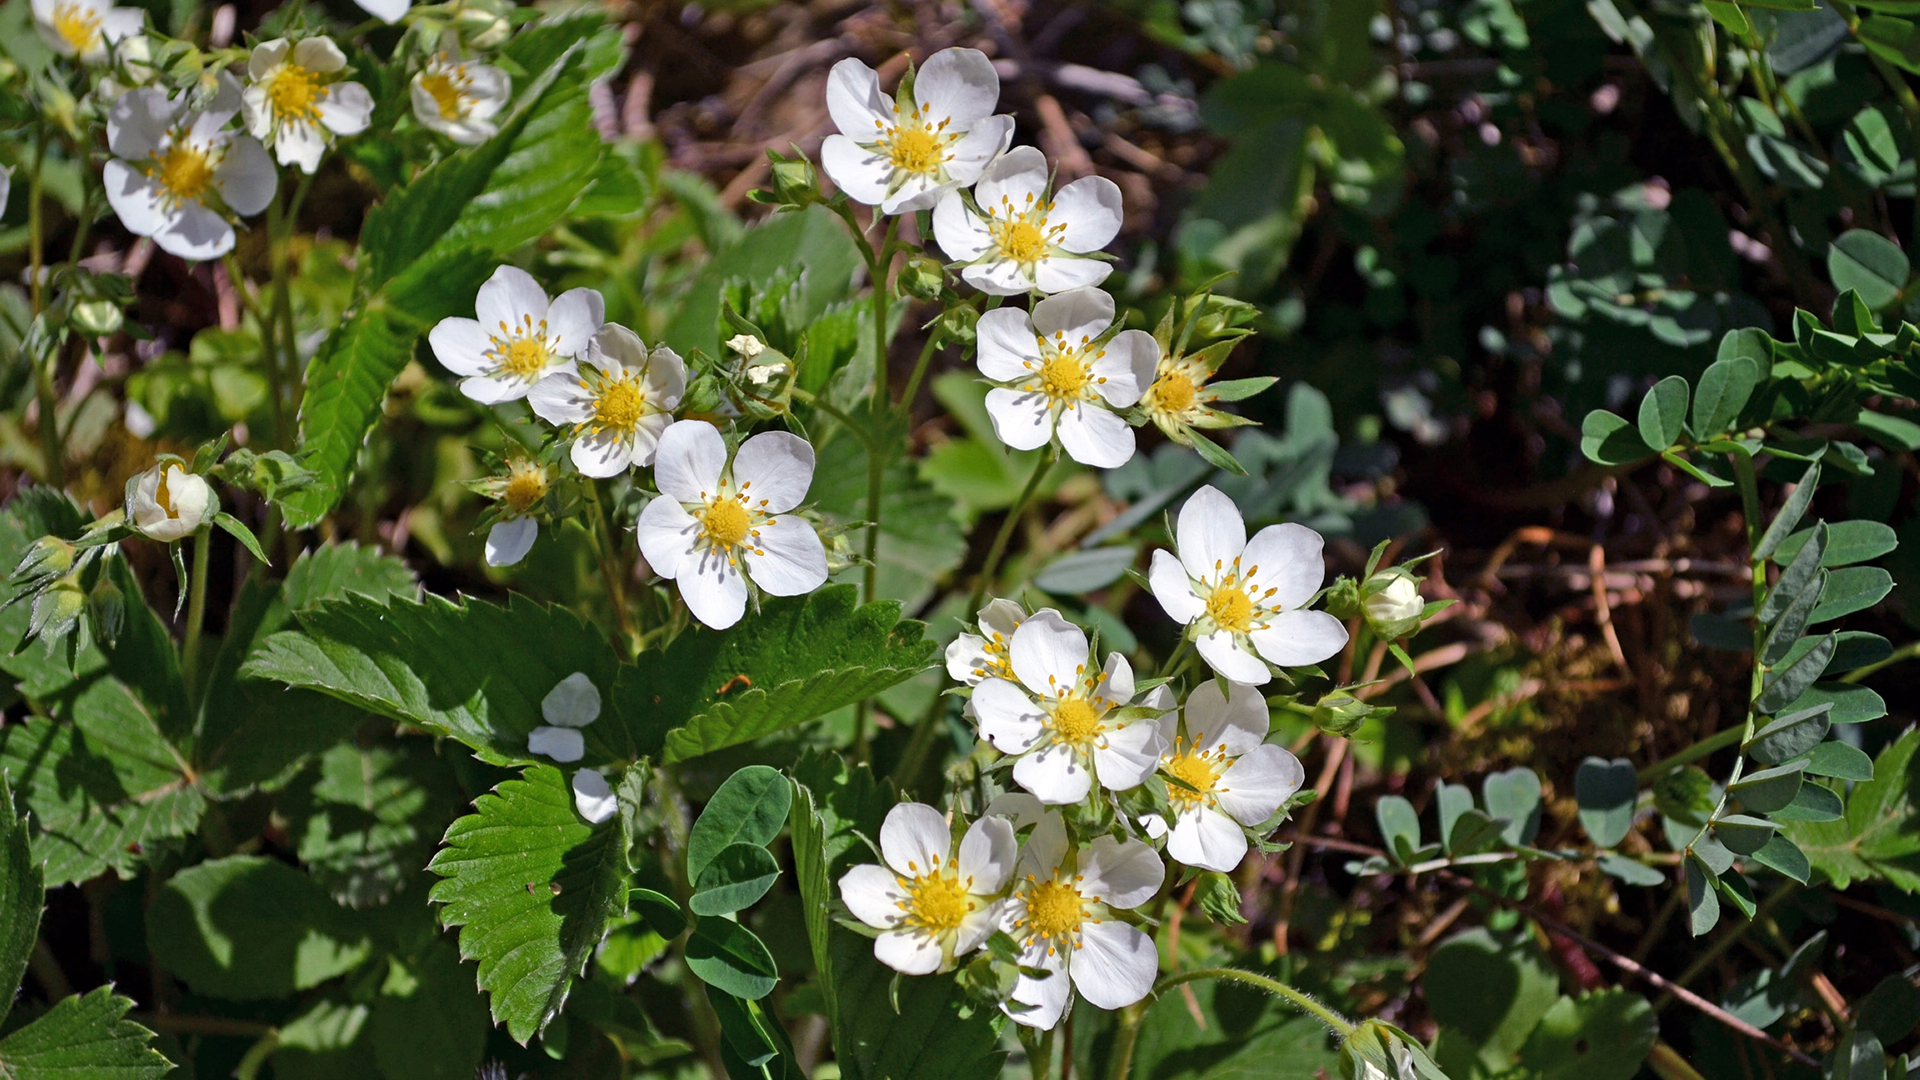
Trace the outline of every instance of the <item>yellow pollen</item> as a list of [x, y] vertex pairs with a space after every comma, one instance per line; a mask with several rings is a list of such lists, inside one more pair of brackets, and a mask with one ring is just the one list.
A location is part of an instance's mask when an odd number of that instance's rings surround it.
[[1173, 370], [1160, 377], [1152, 386], [1149, 393], [1153, 404], [1163, 411], [1176, 414], [1185, 412], [1196, 403], [1197, 389], [1193, 381], [1182, 371]]
[[1069, 698], [1057, 704], [1052, 715], [1052, 726], [1060, 741], [1072, 744], [1082, 744], [1090, 742], [1100, 733], [1100, 717], [1092, 705], [1083, 698]]
[[101, 16], [96, 12], [71, 1], [55, 4], [52, 21], [53, 27], [62, 39], [77, 53], [85, 53], [97, 47], [101, 39]]
[[995, 241], [1002, 254], [1009, 260], [1023, 264], [1036, 262], [1046, 254], [1049, 246], [1043, 227], [1025, 219], [1020, 219], [1003, 223], [995, 222], [995, 227], [991, 230]]
[[283, 120], [310, 120], [318, 117], [317, 104], [327, 92], [320, 82], [318, 74], [300, 66], [288, 63], [272, 76], [268, 84], [267, 93], [276, 116]]
[[522, 379], [533, 378], [546, 367], [550, 355], [543, 337], [516, 337], [507, 344], [501, 366], [509, 373]]
[[1213, 588], [1206, 602], [1206, 613], [1219, 628], [1238, 633], [1247, 633], [1252, 627], [1253, 603], [1243, 587], [1238, 584], [1224, 583]]
[[917, 878], [907, 885], [909, 895], [907, 921], [916, 926], [935, 932], [948, 932], [957, 930], [972, 908], [969, 896], [956, 877], [949, 875], [931, 874]]
[[610, 429], [622, 432], [632, 431], [643, 414], [644, 395], [635, 380], [623, 376], [604, 385], [594, 400], [594, 427], [601, 429]]
[[718, 499], [711, 503], [702, 517], [704, 534], [713, 540], [716, 545], [727, 548], [738, 545], [750, 532], [750, 521], [748, 511], [735, 499]]
[[517, 461], [511, 466], [504, 493], [504, 501], [517, 514], [525, 514], [527, 510], [546, 495], [549, 485], [545, 470], [529, 462]]
[[1084, 901], [1079, 892], [1071, 884], [1049, 880], [1038, 885], [1029, 895], [1027, 905], [1027, 920], [1035, 935], [1042, 938], [1060, 938], [1078, 931], [1084, 919]]
[[166, 193], [176, 201], [199, 200], [214, 180], [214, 166], [206, 151], [184, 140], [174, 142], [162, 155], [157, 155], [157, 168], [150, 170]]
[[1069, 352], [1055, 355], [1045, 361], [1041, 371], [1042, 388], [1049, 397], [1074, 399], [1081, 396], [1089, 380], [1088, 366], [1076, 352]]
[[922, 175], [934, 175], [946, 157], [939, 137], [922, 125], [896, 127], [887, 148], [890, 161], [896, 169]]
[[420, 85], [435, 101], [439, 115], [446, 120], [458, 120], [464, 113], [461, 90], [454, 81], [460, 70], [456, 68], [453, 74], [440, 71], [430, 71], [422, 76]]
[[1219, 778], [1218, 761], [1196, 750], [1176, 756], [1164, 766], [1165, 772], [1196, 789], [1192, 791], [1168, 784], [1168, 797], [1176, 810], [1188, 809], [1203, 802], [1206, 796], [1215, 791]]

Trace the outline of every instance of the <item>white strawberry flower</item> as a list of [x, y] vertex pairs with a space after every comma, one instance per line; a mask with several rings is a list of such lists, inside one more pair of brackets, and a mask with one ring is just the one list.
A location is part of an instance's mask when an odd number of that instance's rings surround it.
[[962, 632], [945, 650], [945, 660], [949, 676], [962, 685], [973, 686], [988, 678], [1011, 679], [1015, 677], [1008, 659], [1008, 649], [1012, 635], [1027, 617], [1027, 612], [1017, 601], [993, 598], [978, 614], [978, 633]]
[[597, 825], [611, 819], [618, 810], [618, 800], [601, 771], [589, 768], [576, 771], [571, 782], [576, 810], [588, 823]]
[[[1174, 821], [1168, 834], [1167, 855], [1184, 865], [1225, 873], [1237, 867], [1250, 847], [1245, 831], [1266, 821], [1304, 784], [1304, 769], [1296, 757], [1285, 748], [1264, 743], [1271, 722], [1263, 693], [1252, 687], [1234, 682], [1225, 695], [1214, 680], [1201, 683], [1187, 698], [1183, 715], [1169, 712], [1158, 721], [1166, 748], [1159, 769], [1181, 783], [1166, 783]], [[1158, 835], [1166, 824], [1148, 824], [1150, 834]]]
[[598, 689], [584, 672], [574, 672], [557, 684], [542, 700], [542, 717], [548, 722], [531, 730], [528, 737], [529, 752], [542, 755], [562, 764], [577, 761], [584, 755], [584, 737], [581, 730], [595, 722], [601, 713], [602, 703]]
[[248, 60], [248, 84], [243, 95], [247, 131], [273, 150], [280, 165], [295, 165], [308, 175], [315, 172], [333, 136], [352, 136], [366, 129], [375, 103], [363, 85], [339, 79], [347, 64], [345, 55], [328, 37], [316, 36], [293, 42], [281, 37], [256, 44]]
[[1112, 1010], [1136, 1003], [1151, 990], [1158, 970], [1158, 952], [1149, 935], [1113, 916], [1112, 911], [1134, 909], [1158, 894], [1166, 870], [1157, 852], [1138, 840], [1099, 836], [1082, 850], [1072, 844], [1059, 813], [1048, 813], [1029, 837], [1016, 868], [1014, 892], [1007, 901], [1003, 926], [1022, 948], [1020, 966], [1049, 972], [1043, 979], [1020, 974], [1011, 997], [1027, 1009], [1002, 1008], [1018, 1023], [1043, 1030], [1052, 1029], [1066, 1012], [1074, 989], [1096, 1007]]
[[488, 565], [499, 567], [514, 565], [523, 559], [537, 538], [539, 522], [533, 515], [534, 509], [549, 493], [552, 481], [547, 468], [536, 462], [522, 458], [510, 461], [506, 476], [487, 480], [488, 490], [504, 508], [504, 516], [490, 527], [485, 544], [485, 557]]
[[136, 530], [149, 538], [165, 542], [181, 540], [213, 521], [220, 511], [218, 497], [204, 477], [184, 470], [178, 463], [166, 462], [152, 467], [137, 476], [127, 487], [124, 510], [127, 521]]
[[1201, 655], [1217, 673], [1234, 682], [1263, 686], [1272, 677], [1267, 665], [1294, 667], [1316, 664], [1336, 654], [1347, 642], [1346, 626], [1326, 612], [1303, 609], [1319, 590], [1325, 574], [1321, 535], [1293, 522], [1267, 527], [1248, 540], [1241, 512], [1226, 495], [1209, 485], [1199, 489], [1181, 509], [1176, 528], [1177, 555], [1156, 549], [1148, 572], [1151, 590], [1169, 616], [1187, 625]]
[[816, 453], [805, 440], [788, 432], [766, 431], [743, 441], [729, 464], [726, 444], [717, 429], [703, 420], [682, 420], [668, 427], [658, 440], [653, 476], [661, 493], [641, 512], [637, 527], [640, 550], [655, 572], [678, 583], [681, 595], [696, 619], [715, 630], [733, 626], [743, 615], [749, 591], [747, 578], [766, 593], [777, 596], [802, 595], [822, 585], [828, 576], [824, 545], [811, 524], [795, 512], [812, 484]]
[[1024, 620], [1010, 638], [1008, 656], [1013, 678], [989, 677], [976, 685], [971, 701], [981, 732], [1001, 753], [1016, 756], [1012, 777], [1021, 787], [1049, 805], [1075, 804], [1087, 796], [1096, 775], [1104, 788], [1118, 792], [1138, 786], [1152, 773], [1162, 751], [1159, 729], [1152, 716], [1126, 720], [1121, 712], [1135, 696], [1134, 674], [1124, 655], [1110, 652], [1104, 668], [1089, 672], [1089, 642], [1085, 633], [1051, 609], [1043, 609]]
[[1000, 926], [1003, 905], [1000, 898], [1015, 867], [1017, 847], [1013, 826], [1005, 817], [985, 815], [973, 823], [956, 846], [944, 816], [931, 805], [901, 802], [888, 813], [878, 836], [884, 865], [864, 864], [853, 867], [839, 881], [841, 897], [853, 914], [865, 924], [882, 931], [873, 942], [876, 959], [901, 973], [919, 975], [950, 969], [957, 958], [975, 950]]
[[232, 250], [236, 233], [226, 214], [249, 216], [264, 210], [274, 195], [278, 176], [263, 147], [253, 137], [223, 129], [239, 109], [239, 96], [231, 80], [225, 81], [207, 111], [187, 110], [183, 99], [171, 101], [162, 87], [147, 87], [125, 93], [108, 109], [108, 145], [113, 157], [105, 164], [103, 178], [109, 203], [130, 233], [152, 238], [162, 250], [188, 260], [214, 260]]
[[919, 71], [910, 91], [896, 100], [881, 92], [876, 71], [856, 59], [841, 60], [829, 73], [827, 108], [840, 134], [828, 136], [821, 145], [821, 166], [851, 199], [894, 215], [932, 208], [944, 192], [974, 184], [991, 161], [1008, 147], [1015, 123], [1010, 115], [991, 115], [999, 99], [999, 79], [991, 61], [977, 49], [950, 48], [934, 54]]
[[944, 193], [935, 207], [932, 223], [939, 246], [949, 257], [964, 264], [962, 277], [981, 291], [996, 295], [1014, 295], [1036, 290], [1048, 294], [1100, 284], [1110, 273], [1111, 265], [1093, 256], [1115, 238], [1122, 224], [1120, 188], [1110, 180], [1095, 175], [1074, 181], [1050, 196], [1051, 178], [1045, 156], [1035, 148], [1022, 146], [1008, 151], [985, 169], [973, 190], [973, 207], [957, 189]]
[[1031, 314], [1008, 306], [981, 314], [978, 323], [978, 367], [997, 386], [987, 393], [986, 406], [997, 436], [1010, 447], [1026, 451], [1045, 445], [1056, 433], [1072, 459], [1095, 467], [1116, 468], [1131, 458], [1136, 447], [1133, 429], [1113, 410], [1133, 405], [1152, 378], [1159, 349], [1152, 335], [1142, 330], [1125, 330], [1102, 343], [1115, 317], [1113, 297], [1097, 289], [1081, 288], [1055, 294], [1034, 304]]
[[36, 29], [49, 47], [59, 56], [76, 59], [85, 64], [99, 64], [109, 59], [112, 45], [140, 32], [144, 24], [144, 12], [139, 8], [113, 6], [109, 0], [31, 0], [30, 8]]
[[414, 77], [410, 86], [410, 98], [415, 117], [421, 124], [461, 145], [477, 145], [492, 137], [499, 129], [494, 119], [507, 104], [511, 95], [511, 77], [498, 67], [461, 58], [457, 38], [450, 30], [443, 39], [443, 46]]
[[673, 421], [672, 412], [684, 395], [687, 379], [684, 361], [664, 344], [649, 350], [633, 331], [617, 324], [605, 324], [592, 339], [583, 368], [549, 374], [532, 388], [527, 401], [538, 417], [558, 426], [572, 425], [575, 440], [571, 450], [572, 461], [583, 475], [598, 478], [613, 477], [634, 467], [653, 463], [659, 438]]
[[570, 290], [551, 301], [531, 275], [515, 267], [501, 265], [479, 290], [476, 299], [477, 320], [453, 316], [440, 321], [429, 334], [429, 342], [439, 362], [461, 378], [460, 392], [485, 405], [525, 398], [539, 380], [553, 373], [573, 374], [604, 321], [604, 300], [598, 292], [584, 288]]

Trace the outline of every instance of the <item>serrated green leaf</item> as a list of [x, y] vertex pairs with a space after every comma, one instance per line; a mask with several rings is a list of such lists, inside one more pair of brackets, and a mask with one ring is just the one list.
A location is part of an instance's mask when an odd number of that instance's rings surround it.
[[441, 920], [458, 928], [461, 957], [477, 961], [479, 985], [489, 993], [492, 1016], [523, 1046], [558, 1014], [576, 977], [604, 935], [609, 921], [626, 911], [629, 833], [627, 813], [595, 828], [578, 816], [569, 782], [557, 767], [541, 765], [528, 768], [521, 779], [505, 781], [475, 802], [475, 812], [454, 822], [428, 869], [444, 878], [433, 886], [428, 898], [442, 905]]
[[442, 834], [466, 803], [430, 739], [405, 739], [393, 744], [360, 745], [347, 740], [324, 752], [312, 773], [291, 783], [278, 804], [305, 869], [340, 903], [357, 908], [384, 903], [427, 863]]
[[1606, 760], [1588, 756], [1578, 767], [1575, 778], [1575, 790], [1580, 822], [1594, 844], [1600, 847], [1613, 847], [1631, 831], [1639, 789], [1636, 771], [1627, 759]]
[[1697, 437], [1709, 438], [1729, 429], [1738, 418], [1760, 381], [1761, 368], [1753, 359], [1744, 355], [1714, 361], [1701, 375], [1693, 396], [1692, 417], [1694, 431]]
[[173, 1064], [152, 1047], [153, 1032], [124, 1017], [134, 1003], [113, 993], [110, 985], [59, 1000], [46, 1014], [0, 1039], [0, 1069], [12, 1080], [73, 1080], [111, 1077], [115, 1080], [158, 1080], [174, 1070]]
[[183, 978], [197, 993], [235, 1000], [254, 1000], [287, 996], [295, 990], [308, 989], [360, 965], [371, 952], [365, 933], [309, 876], [282, 862], [257, 856], [237, 855], [198, 864], [169, 879], [145, 914], [150, 946], [169, 972]]
[[36, 942], [45, 894], [44, 876], [38, 862], [33, 858], [31, 837], [25, 821], [17, 815], [5, 777], [0, 775], [0, 995], [0, 1020], [10, 1010]]
[[1638, 410], [1637, 429], [1642, 440], [1649, 446], [1657, 450], [1663, 450], [1675, 444], [1684, 432], [1690, 392], [1688, 381], [1683, 377], [1675, 375], [1662, 379], [1643, 396]]

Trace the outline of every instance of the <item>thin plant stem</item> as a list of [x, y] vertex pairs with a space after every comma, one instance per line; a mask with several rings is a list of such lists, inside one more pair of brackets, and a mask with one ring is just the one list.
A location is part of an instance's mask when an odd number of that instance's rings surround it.
[[262, 1066], [279, 1046], [279, 1033], [277, 1029], [270, 1029], [264, 1034], [247, 1050], [233, 1074], [236, 1080], [255, 1080]]
[[[1307, 994], [1266, 976], [1231, 968], [1201, 968], [1170, 975], [1160, 980], [1149, 995], [1148, 1004], [1166, 991], [1183, 984], [1208, 979], [1238, 982], [1282, 998], [1323, 1024], [1341, 1040], [1351, 1036], [1355, 1029], [1353, 1023]], [[1139, 1025], [1146, 1009], [1137, 1003], [1122, 1011], [1107, 1080], [1127, 1080]]]
[[930, 363], [931, 358], [942, 342], [942, 333], [936, 328], [925, 343], [901, 397], [900, 406], [903, 415], [910, 418], [912, 407]]
[[887, 317], [892, 297], [892, 282], [888, 267], [893, 238], [898, 223], [897, 218], [890, 220], [875, 254], [868, 260], [873, 291], [874, 353], [874, 388], [869, 414], [877, 423], [868, 454], [868, 481], [866, 516], [869, 523], [865, 541], [864, 599], [869, 602], [877, 599], [877, 560], [881, 526], [884, 477], [892, 448], [881, 432], [892, 432], [891, 413], [893, 408], [889, 389]]
[[618, 549], [610, 514], [600, 496], [598, 480], [591, 480], [584, 486], [594, 507], [594, 543], [618, 623], [626, 639], [629, 654], [639, 641], [626, 600], [623, 577], [617, 559]]
[[210, 529], [202, 527], [193, 534], [194, 549], [182, 660], [189, 688], [196, 686], [199, 669], [199, 657], [205, 613], [209, 558], [211, 544]]
[[37, 129], [33, 162], [29, 175], [28, 211], [29, 215], [30, 295], [32, 312], [37, 316], [44, 308], [43, 276], [44, 272], [43, 168], [48, 148], [48, 128], [43, 124]]
[[1053, 463], [1049, 454], [1042, 452], [1039, 457], [1034, 469], [1021, 493], [1003, 521], [988, 551], [966, 610], [971, 613], [981, 608], [1009, 542], [1012, 533], [1024, 515], [1043, 477]]
[[1723, 748], [1741, 742], [1744, 731], [1741, 726], [1729, 727], [1702, 739], [1646, 768], [1639, 771], [1638, 780], [1643, 783], [1656, 780], [1674, 768], [1693, 762]]

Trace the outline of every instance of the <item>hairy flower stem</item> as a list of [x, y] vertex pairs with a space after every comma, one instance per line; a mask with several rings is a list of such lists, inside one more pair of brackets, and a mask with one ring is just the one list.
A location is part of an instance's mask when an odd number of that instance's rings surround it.
[[199, 657], [205, 613], [209, 558], [211, 544], [210, 529], [204, 526], [193, 534], [194, 548], [182, 659], [186, 681], [191, 695], [198, 683]]
[[642, 641], [635, 629], [625, 596], [624, 577], [617, 557], [619, 550], [610, 515], [599, 493], [600, 480], [588, 480], [584, 486], [594, 510], [594, 544], [616, 618], [624, 639], [624, 652], [629, 660]]
[[44, 274], [43, 167], [47, 153], [48, 129], [43, 123], [36, 133], [34, 158], [29, 174], [29, 193], [28, 198], [30, 274], [29, 283], [31, 310], [37, 316], [44, 308], [43, 281]]
[[268, 230], [270, 242], [271, 310], [262, 321], [262, 345], [276, 425], [275, 445], [282, 449], [292, 449], [294, 433], [285, 419], [294, 414], [302, 382], [290, 294], [291, 236], [297, 224], [298, 213], [313, 179], [312, 175], [304, 175], [283, 211], [278, 197], [268, 204]]
[[1147, 1006], [1161, 994], [1181, 984], [1207, 979], [1239, 982], [1284, 999], [1303, 1012], [1320, 1021], [1338, 1038], [1343, 1040], [1352, 1035], [1356, 1025], [1305, 993], [1263, 975], [1229, 968], [1202, 968], [1167, 976], [1157, 983], [1145, 1001], [1122, 1011], [1107, 1080], [1127, 1080], [1139, 1025]]
[[1053, 455], [1042, 451], [1026, 484], [1013, 506], [1009, 510], [988, 551], [966, 609], [969, 615], [982, 607], [1013, 531], [1023, 518], [1042, 479], [1053, 463]]

